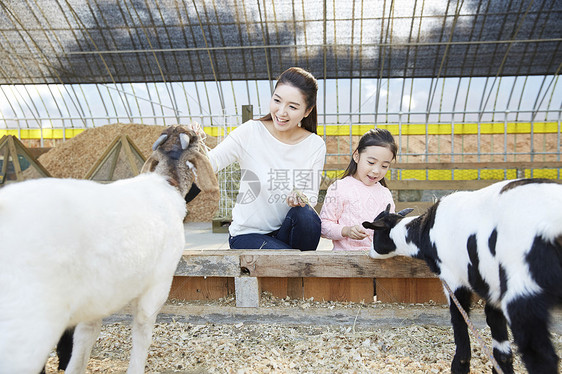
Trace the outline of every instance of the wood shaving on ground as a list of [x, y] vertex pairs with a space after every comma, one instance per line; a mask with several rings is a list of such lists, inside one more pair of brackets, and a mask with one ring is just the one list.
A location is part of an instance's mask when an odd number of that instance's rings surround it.
[[[269, 373], [450, 373], [450, 365], [455, 348], [451, 326], [417, 325], [380, 328], [360, 326], [253, 324], [236, 323], [232, 324], [194, 324], [174, 322], [156, 324], [146, 366], [146, 373], [172, 373], [195, 374], [228, 373], [236, 374]], [[128, 323], [105, 324], [92, 352], [86, 373], [126, 373], [131, 345], [130, 327]], [[264, 293], [261, 306], [287, 306], [311, 308], [408, 308], [410, 304], [398, 304], [370, 303], [366, 304], [280, 299]], [[492, 372], [492, 366], [475, 338], [471, 335], [472, 345], [471, 373]], [[218, 307], [235, 304], [233, 298], [226, 298], [216, 301], [189, 302], [174, 300], [167, 302], [176, 306], [199, 304], [212, 305]], [[514, 344], [514, 372], [521, 373], [526, 372]], [[47, 365], [47, 374], [56, 373], [57, 358], [53, 351]], [[562, 335], [553, 333], [552, 337], [557, 353], [562, 350]], [[479, 330], [488, 348], [492, 346], [489, 328]], [[447, 308], [429, 303], [415, 305], [430, 308]], [[473, 308], [483, 308], [482, 303], [475, 303]]]

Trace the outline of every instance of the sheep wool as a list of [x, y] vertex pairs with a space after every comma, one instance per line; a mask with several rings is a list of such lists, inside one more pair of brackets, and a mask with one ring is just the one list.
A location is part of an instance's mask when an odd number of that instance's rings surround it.
[[[169, 138], [150, 156], [150, 167], [138, 176], [106, 184], [85, 180], [46, 178], [11, 184], [0, 190], [0, 373], [20, 374], [40, 372], [51, 350], [67, 327], [76, 326], [73, 349], [67, 372], [80, 373], [85, 371], [91, 349], [100, 330], [102, 318], [130, 304], [133, 309], [132, 346], [129, 373], [143, 373], [153, 326], [158, 312], [167, 298], [175, 270], [185, 246], [183, 219], [186, 213], [184, 197], [194, 181], [194, 171], [185, 165], [187, 160], [198, 167], [198, 185], [202, 190], [219, 188], [214, 175], [205, 174], [205, 168], [213, 170], [198, 153], [196, 134], [180, 126], [173, 126], [165, 130]], [[173, 148], [173, 152], [161, 151], [166, 147]]]

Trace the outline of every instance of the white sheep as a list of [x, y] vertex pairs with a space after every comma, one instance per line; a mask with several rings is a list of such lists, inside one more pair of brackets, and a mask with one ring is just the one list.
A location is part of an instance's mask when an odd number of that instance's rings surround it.
[[[558, 373], [558, 358], [550, 338], [549, 330], [550, 308], [562, 300], [562, 186], [552, 181], [539, 179], [523, 179], [499, 182], [477, 191], [454, 193], [443, 198], [421, 216], [404, 218], [411, 209], [394, 214], [387, 211], [378, 215], [372, 223], [364, 222], [362, 226], [375, 230], [370, 256], [379, 259], [399, 255], [423, 259], [435, 273], [448, 284], [464, 308], [468, 312], [473, 290], [486, 300], [485, 314], [492, 336], [494, 357], [504, 373], [513, 373], [512, 354], [508, 338], [506, 319], [510, 326], [516, 343], [529, 373]], [[453, 373], [468, 373], [470, 369], [470, 342], [465, 321], [455, 305], [450, 302], [450, 309], [456, 347], [456, 351], [451, 368]]]
[[67, 373], [81, 373], [85, 371], [91, 350], [101, 327], [101, 319], [131, 303], [134, 315], [129, 373], [143, 373], [156, 315], [167, 298], [175, 270], [185, 245], [183, 220], [186, 212], [184, 197], [194, 181], [194, 173], [185, 163], [189, 161], [199, 169], [197, 183], [202, 190], [218, 188], [215, 176], [206, 158], [198, 152], [199, 143], [197, 135], [183, 126], [173, 126], [166, 129], [155, 150], [143, 167], [143, 173], [133, 178], [105, 184], [84, 180], [46, 178], [8, 185], [0, 190], [0, 373], [19, 374], [39, 373], [51, 350], [67, 327], [77, 325], [74, 337], [74, 347]]

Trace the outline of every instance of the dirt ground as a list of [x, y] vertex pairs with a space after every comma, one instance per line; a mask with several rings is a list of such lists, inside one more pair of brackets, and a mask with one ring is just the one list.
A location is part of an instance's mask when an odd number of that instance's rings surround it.
[[[157, 321], [146, 367], [146, 373], [175, 373], [192, 374], [227, 373], [449, 373], [451, 360], [455, 350], [447, 306], [431, 304], [340, 303], [305, 300], [277, 299], [263, 294], [260, 309], [235, 308], [233, 298], [210, 302], [172, 300], [165, 305]], [[106, 319], [88, 366], [88, 373], [126, 373], [130, 348], [130, 314], [125, 310]], [[491, 372], [491, 363], [471, 331], [472, 349], [471, 373]], [[492, 346], [489, 331], [485, 324], [482, 304], [473, 304], [471, 318], [487, 347]], [[552, 336], [558, 355], [562, 353], [562, 310], [556, 309]], [[526, 372], [514, 345], [515, 359], [514, 366], [517, 373]], [[57, 359], [53, 353], [48, 363], [47, 373], [56, 373]]]

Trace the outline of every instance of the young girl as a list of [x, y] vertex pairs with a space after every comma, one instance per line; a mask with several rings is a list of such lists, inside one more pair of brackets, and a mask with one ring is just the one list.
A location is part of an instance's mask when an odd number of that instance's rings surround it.
[[208, 154], [215, 173], [236, 161], [240, 164], [241, 174], [239, 194], [232, 212], [232, 222], [229, 228], [229, 244], [232, 249], [288, 249], [315, 250], [320, 240], [320, 219], [312, 207], [316, 204], [326, 150], [325, 143], [317, 134], [317, 121], [316, 100], [318, 87], [316, 80], [311, 74], [300, 68], [289, 68], [278, 79], [270, 103], [270, 113], [263, 118], [247, 121], [232, 132]]
[[390, 204], [392, 213], [396, 209], [390, 192], [386, 185], [384, 177], [397, 153], [397, 146], [390, 132], [383, 129], [373, 129], [362, 136], [342, 179], [335, 182], [328, 189], [320, 215], [322, 226], [321, 230], [322, 236], [333, 241], [333, 250], [369, 250], [372, 244], [373, 232], [362, 227], [362, 221], [371, 221]]

